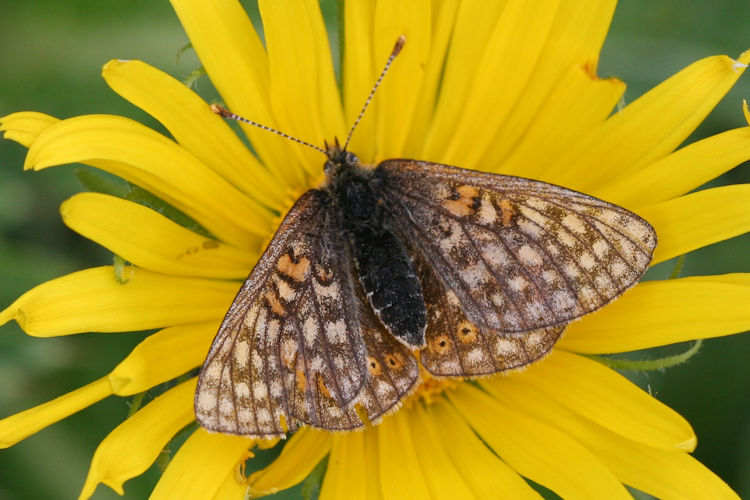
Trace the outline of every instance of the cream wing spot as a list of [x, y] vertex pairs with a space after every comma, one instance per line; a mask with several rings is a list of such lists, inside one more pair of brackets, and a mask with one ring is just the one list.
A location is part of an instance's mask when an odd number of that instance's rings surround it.
[[539, 253], [529, 245], [523, 245], [518, 251], [518, 256], [522, 263], [529, 266], [537, 266], [542, 264], [543, 260]]

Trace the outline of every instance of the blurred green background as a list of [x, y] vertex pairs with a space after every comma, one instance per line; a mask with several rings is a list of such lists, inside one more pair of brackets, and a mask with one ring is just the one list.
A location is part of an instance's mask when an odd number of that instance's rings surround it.
[[[101, 66], [111, 58], [143, 60], [182, 79], [199, 65], [193, 53], [188, 51], [176, 65], [176, 54], [188, 41], [168, 3], [143, 0], [118, 1], [84, 0], [19, 2], [0, 0], [0, 116], [19, 110], [38, 110], [62, 118], [91, 113], [111, 113], [132, 117], [161, 131], [158, 123], [111, 92], [100, 77]], [[624, 0], [619, 7], [599, 64], [599, 75], [619, 77], [628, 83], [628, 103], [693, 60], [722, 52], [733, 56], [750, 47], [750, 4], [745, 0]], [[8, 305], [19, 295], [40, 282], [91, 266], [112, 263], [110, 254], [67, 229], [60, 221], [58, 204], [81, 189], [70, 166], [33, 173], [21, 172], [25, 149], [10, 141], [0, 141], [0, 308]], [[633, 375], [638, 382], [690, 420], [700, 437], [695, 456], [727, 481], [741, 496], [750, 498], [750, 379], [747, 368], [750, 334], [706, 341], [699, 355], [687, 363], [667, 371]], [[143, 334], [82, 335], [45, 339], [29, 338], [13, 323], [0, 328], [0, 418], [41, 403], [104, 376], [143, 338]], [[97, 443], [128, 413], [128, 401], [113, 397], [61, 422], [0, 453], [0, 499], [63, 499], [77, 497]], [[683, 274], [750, 272], [750, 237], [746, 235], [689, 254]], [[741, 98], [750, 98], [750, 76], [746, 75], [689, 140], [745, 125], [741, 110]], [[126, 484], [126, 498], [145, 498], [159, 476], [156, 468]], [[750, 182], [750, 168], [743, 164], [712, 184]], [[98, 488], [95, 499], [120, 498], [106, 487]], [[214, 92], [205, 78], [199, 81], [198, 91], [211, 97]], [[669, 263], [654, 271], [657, 275], [670, 272]], [[244, 2], [250, 12], [256, 10], [251, 2]]]

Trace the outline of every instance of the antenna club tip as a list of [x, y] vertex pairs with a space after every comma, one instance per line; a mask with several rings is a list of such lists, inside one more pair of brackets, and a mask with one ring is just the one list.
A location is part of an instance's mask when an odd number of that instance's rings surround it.
[[392, 53], [393, 57], [394, 56], [398, 55], [402, 49], [405, 43], [406, 39], [405, 35], [401, 34], [398, 38], [395, 44]]
[[210, 106], [210, 110], [214, 113], [226, 118], [230, 116], [232, 114], [227, 109], [222, 107], [222, 106], [215, 104], [211, 104]]

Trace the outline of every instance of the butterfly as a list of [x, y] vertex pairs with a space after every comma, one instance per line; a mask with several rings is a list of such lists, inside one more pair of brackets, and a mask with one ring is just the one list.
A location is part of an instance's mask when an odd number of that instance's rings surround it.
[[[305, 192], [290, 209], [230, 307], [205, 360], [197, 386], [194, 405], [198, 422], [207, 430], [260, 438], [281, 437], [303, 424], [336, 432], [360, 428], [393, 412], [418, 385], [422, 368], [435, 377], [475, 377], [522, 367], [542, 358], [560, 338], [567, 324], [606, 305], [636, 283], [650, 263], [657, 234], [646, 221], [624, 208], [562, 187], [525, 178], [479, 172], [431, 162], [403, 159], [384, 160], [374, 168], [363, 166], [347, 148], [349, 138], [342, 148], [337, 141], [321, 150], [326, 156], [324, 185]], [[400, 38], [354, 127], [404, 42]], [[225, 117], [247, 121], [222, 108], [213, 108]]]

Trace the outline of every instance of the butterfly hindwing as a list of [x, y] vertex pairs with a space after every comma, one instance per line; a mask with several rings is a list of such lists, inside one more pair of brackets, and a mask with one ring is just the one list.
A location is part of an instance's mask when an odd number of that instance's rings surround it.
[[355, 289], [356, 283], [346, 242], [337, 224], [336, 215], [325, 201], [325, 193], [312, 189], [300, 198], [285, 218], [270, 244], [242, 287], [224, 320], [210, 350], [199, 379], [195, 402], [196, 415], [201, 425], [210, 430], [253, 436], [281, 436], [285, 431], [280, 421], [282, 417], [290, 431], [296, 428], [295, 419], [323, 428], [342, 426], [324, 411], [331, 404], [342, 410], [352, 405], [366, 379], [365, 350]]
[[566, 325], [555, 326], [524, 332], [507, 333], [496, 331], [474, 323], [467, 318], [455, 293], [440, 281], [429, 264], [418, 255], [417, 266], [427, 307], [426, 346], [420, 352], [420, 362], [432, 375], [450, 377], [466, 377], [487, 375], [524, 366], [536, 361], [549, 352], [564, 330]]
[[650, 225], [638, 216], [618, 206], [554, 185], [522, 178], [477, 172], [433, 163], [409, 160], [387, 160], [378, 165], [374, 173], [402, 234], [421, 251], [440, 279], [457, 297], [463, 311], [473, 323], [501, 332], [524, 332], [565, 324], [608, 303], [636, 283], [647, 267], [656, 243], [656, 236]]

